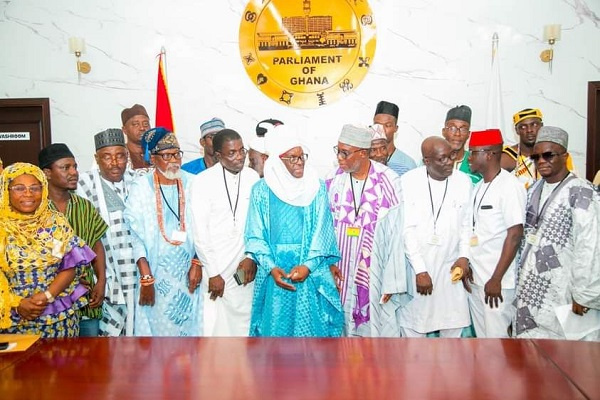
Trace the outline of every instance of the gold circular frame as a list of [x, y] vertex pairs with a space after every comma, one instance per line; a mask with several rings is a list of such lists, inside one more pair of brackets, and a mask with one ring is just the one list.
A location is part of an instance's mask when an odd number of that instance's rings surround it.
[[240, 57], [246, 71], [254, 85], [267, 96], [281, 105], [299, 108], [318, 108], [334, 102], [356, 89], [367, 73], [374, 56], [376, 45], [376, 29], [371, 10], [366, 0], [250, 0], [243, 14], [239, 34]]

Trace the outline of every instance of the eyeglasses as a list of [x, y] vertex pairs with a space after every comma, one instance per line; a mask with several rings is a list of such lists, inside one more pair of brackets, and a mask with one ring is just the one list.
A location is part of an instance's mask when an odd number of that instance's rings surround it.
[[105, 163], [109, 163], [113, 161], [114, 159], [117, 163], [121, 163], [127, 161], [127, 154], [125, 153], [120, 153], [115, 155], [105, 154], [100, 157], [101, 161]]
[[450, 133], [455, 134], [458, 132], [460, 132], [460, 134], [465, 134], [469, 133], [469, 127], [464, 127], [448, 126], [444, 128], [444, 129], [448, 130]]
[[245, 158], [248, 152], [248, 150], [247, 149], [242, 147], [238, 150], [232, 150], [230, 151], [226, 154], [219, 152], [223, 157], [230, 160], [235, 158], [238, 154], [244, 158]]
[[280, 156], [279, 158], [282, 160], [286, 160], [290, 162], [290, 164], [298, 164], [301, 160], [304, 162], [307, 160], [308, 156], [308, 154], [304, 153], [300, 156], [294, 156], [284, 157]]
[[540, 154], [532, 154], [528, 157], [535, 162], [538, 162], [540, 158], [543, 158], [545, 161], [550, 162], [552, 161], [554, 157], [559, 156], [566, 154], [566, 152], [560, 153], [549, 152], [551, 151], [547, 152], [544, 152]]
[[32, 194], [38, 194], [42, 193], [43, 187], [42, 185], [32, 185], [28, 187], [24, 185], [16, 185], [12, 186], [7, 189], [10, 190], [16, 193], [21, 195], [26, 193], [28, 191]]
[[357, 152], [370, 150], [368, 149], [360, 149], [352, 151], [339, 150], [338, 146], [334, 146], [333, 148], [335, 155], [341, 159], [346, 159], [353, 154]]
[[177, 160], [181, 159], [183, 155], [183, 151], [177, 151], [179, 152], [171, 153], [158, 153], [154, 155], [159, 156], [165, 161], [169, 161], [173, 159], [174, 158]]

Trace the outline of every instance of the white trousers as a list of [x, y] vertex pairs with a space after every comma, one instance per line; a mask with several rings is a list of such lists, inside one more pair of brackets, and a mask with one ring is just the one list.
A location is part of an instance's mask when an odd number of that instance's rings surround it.
[[227, 285], [224, 291], [223, 297], [220, 297], [215, 300], [210, 300], [210, 295], [204, 286], [204, 328], [203, 326], [204, 336], [248, 336], [254, 287], [254, 281], [244, 287], [243, 285]]
[[503, 302], [499, 302], [499, 307], [490, 308], [489, 304], [485, 304], [485, 295], [484, 288], [477, 285], [471, 284], [472, 293], [468, 296], [471, 315], [475, 331], [477, 338], [509, 338], [508, 329], [515, 315], [515, 310], [513, 303], [515, 296], [515, 289], [502, 289]]

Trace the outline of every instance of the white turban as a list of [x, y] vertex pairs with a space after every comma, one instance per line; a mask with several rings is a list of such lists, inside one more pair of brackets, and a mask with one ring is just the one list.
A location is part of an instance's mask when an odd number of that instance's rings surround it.
[[309, 152], [302, 144], [296, 131], [288, 125], [280, 125], [269, 131], [265, 138], [265, 150], [269, 157], [265, 162], [264, 169], [264, 178], [267, 185], [279, 199], [294, 206], [308, 206], [312, 202], [318, 191], [320, 186], [318, 175], [314, 169], [307, 163], [305, 162], [303, 178], [297, 178], [292, 176], [279, 156], [296, 147], [301, 147], [305, 153]]

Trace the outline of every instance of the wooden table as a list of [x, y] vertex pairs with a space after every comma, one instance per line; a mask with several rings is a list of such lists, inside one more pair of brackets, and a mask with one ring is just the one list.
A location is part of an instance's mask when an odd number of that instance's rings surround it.
[[531, 340], [455, 339], [304, 339], [284, 338], [270, 339], [248, 338], [81, 338], [71, 339], [41, 340], [26, 352], [15, 355], [0, 355], [0, 399], [184, 399], [189, 398], [218, 399], [454, 399], [573, 399], [600, 398], [600, 344]]
[[587, 342], [570, 342], [566, 346], [563, 341], [543, 340], [533, 340], [534, 343], [545, 356], [552, 360], [555, 364], [578, 388], [582, 392], [590, 399], [600, 399], [600, 344]]

